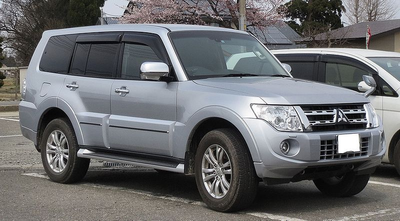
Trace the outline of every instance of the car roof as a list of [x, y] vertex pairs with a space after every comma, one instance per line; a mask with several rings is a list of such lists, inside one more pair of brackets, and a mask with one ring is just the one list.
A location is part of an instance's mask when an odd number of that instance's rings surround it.
[[44, 32], [45, 35], [49, 35], [51, 36], [55, 35], [74, 34], [86, 33], [109, 32], [117, 32], [122, 31], [120, 32], [131, 31], [145, 32], [158, 33], [166, 32], [185, 31], [195, 31], [199, 30], [208, 31], [221, 31], [241, 33], [245, 33], [247, 32], [231, 29], [218, 27], [208, 26], [193, 25], [175, 24], [113, 24], [111, 25], [101, 25], [89, 26], [70, 28], [49, 30]]
[[379, 50], [364, 49], [350, 48], [303, 48], [301, 49], [291, 49], [277, 50], [273, 50], [271, 51], [275, 54], [302, 53], [315, 53], [319, 54], [330, 53], [347, 54], [366, 58], [371, 57], [400, 57], [400, 53], [396, 52], [385, 51]]

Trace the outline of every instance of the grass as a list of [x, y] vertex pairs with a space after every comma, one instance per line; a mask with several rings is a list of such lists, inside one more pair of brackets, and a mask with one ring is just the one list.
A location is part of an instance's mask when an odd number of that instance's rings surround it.
[[[0, 88], [0, 101], [8, 101], [15, 100], [15, 92], [16, 88], [15, 83], [15, 78], [13, 78], [7, 77], [7, 78], [2, 81], [4, 81], [4, 85]], [[18, 101], [20, 98], [19, 89], [19, 85], [17, 89], [18, 90], [17, 99]]]

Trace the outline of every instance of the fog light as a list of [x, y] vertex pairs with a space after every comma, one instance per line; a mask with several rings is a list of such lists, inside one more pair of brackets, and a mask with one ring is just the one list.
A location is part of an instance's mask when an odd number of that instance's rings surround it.
[[280, 145], [280, 149], [283, 154], [287, 155], [289, 153], [290, 149], [290, 143], [287, 141], [282, 141]]

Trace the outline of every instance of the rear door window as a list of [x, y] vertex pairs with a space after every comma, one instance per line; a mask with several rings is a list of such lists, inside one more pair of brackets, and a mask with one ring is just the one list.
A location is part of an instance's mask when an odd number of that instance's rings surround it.
[[119, 48], [119, 44], [115, 43], [110, 44], [92, 44], [91, 47], [88, 58], [85, 75], [89, 76], [100, 77], [106, 77], [104, 78], [112, 77], [115, 72], [116, 68], [117, 60], [117, 53]]
[[71, 67], [71, 73], [77, 75], [82, 75], [94, 77], [110, 78], [116, 73], [119, 45], [118, 43], [77, 43]]
[[89, 44], [77, 44], [76, 47], [75, 54], [72, 63], [70, 72], [73, 74], [80, 75], [84, 75], [86, 68], [87, 59], [91, 45]]

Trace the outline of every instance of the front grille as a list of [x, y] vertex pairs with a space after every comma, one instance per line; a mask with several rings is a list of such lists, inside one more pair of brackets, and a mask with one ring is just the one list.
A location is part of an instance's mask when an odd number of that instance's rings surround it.
[[320, 160], [344, 159], [359, 157], [368, 155], [369, 139], [370, 138], [361, 138], [360, 143], [360, 152], [351, 152], [339, 154], [338, 152], [338, 148], [337, 139], [331, 140], [323, 140], [321, 141], [320, 154]]
[[327, 131], [348, 130], [365, 129], [367, 125], [367, 115], [363, 105], [361, 104], [357, 104], [355, 105], [349, 105], [327, 106], [301, 106], [302, 109], [308, 120], [310, 124], [309, 131]]

